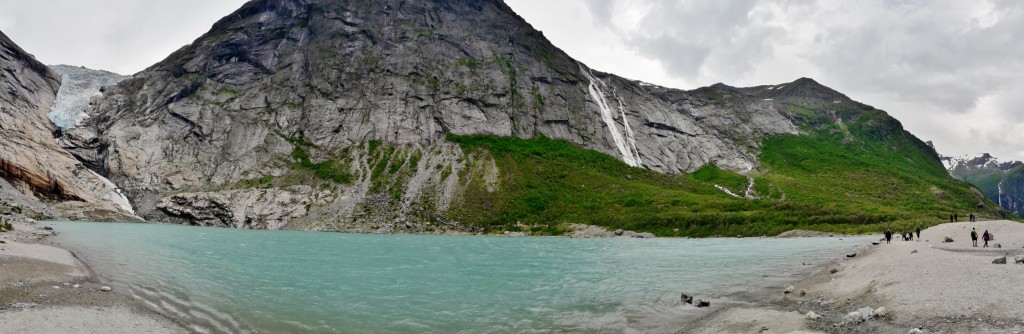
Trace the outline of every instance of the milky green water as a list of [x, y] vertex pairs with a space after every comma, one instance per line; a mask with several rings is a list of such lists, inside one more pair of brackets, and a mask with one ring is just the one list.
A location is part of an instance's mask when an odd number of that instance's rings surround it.
[[683, 315], [694, 310], [678, 301], [680, 292], [710, 297], [782, 285], [810, 268], [801, 262], [819, 263], [835, 260], [852, 247], [866, 244], [866, 238], [736, 239], [610, 239], [514, 238], [471, 236], [373, 235], [287, 231], [261, 231], [191, 227], [176, 225], [63, 222], [47, 222], [60, 234], [51, 241], [76, 252], [108, 283], [185, 322], [200, 332], [263, 333], [295, 332], [332, 333], [486, 333], [630, 331], [673, 332]]

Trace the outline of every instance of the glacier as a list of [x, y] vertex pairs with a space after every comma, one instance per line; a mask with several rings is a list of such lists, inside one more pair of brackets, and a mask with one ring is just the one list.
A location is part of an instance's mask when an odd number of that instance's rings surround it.
[[65, 65], [53, 65], [49, 67], [59, 74], [61, 78], [61, 83], [55, 102], [48, 115], [51, 122], [62, 130], [70, 129], [76, 126], [87, 116], [85, 111], [93, 99], [101, 96], [101, 88], [115, 84], [130, 77], [106, 71], [89, 69], [84, 67]]

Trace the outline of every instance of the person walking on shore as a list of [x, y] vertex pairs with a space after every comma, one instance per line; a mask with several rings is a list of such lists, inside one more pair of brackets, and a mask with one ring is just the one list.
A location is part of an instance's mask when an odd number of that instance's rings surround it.
[[949, 218], [949, 222], [954, 222], [954, 215], [952, 214], [950, 214]]
[[973, 247], [977, 247], [977, 242], [978, 236], [976, 230], [977, 229], [972, 228], [971, 234], [972, 244]]
[[917, 238], [920, 239], [920, 234], [921, 230], [919, 226], [915, 228], [917, 229], [916, 230]]
[[983, 247], [989, 247], [988, 244], [988, 242], [991, 238], [991, 236], [987, 229], [985, 230], [982, 236], [984, 243]]
[[884, 231], [884, 234], [886, 241], [887, 244], [890, 244], [892, 238], [893, 232], [889, 229], [888, 229]]
[[958, 222], [958, 217], [956, 213], [955, 214], [954, 212], [953, 217], [954, 222]]

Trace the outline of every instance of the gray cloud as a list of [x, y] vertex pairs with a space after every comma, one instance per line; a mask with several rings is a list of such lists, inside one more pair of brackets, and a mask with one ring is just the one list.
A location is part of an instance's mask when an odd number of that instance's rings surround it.
[[756, 2], [752, 0], [734, 1], [677, 1], [663, 0], [644, 3], [643, 13], [635, 27], [618, 27], [614, 25], [614, 17], [609, 13], [621, 11], [616, 5], [605, 0], [601, 1], [586, 2], [597, 22], [610, 25], [623, 37], [627, 44], [635, 49], [640, 55], [661, 61], [670, 74], [693, 79], [698, 77], [703, 70], [711, 70], [727, 79], [746, 73], [753, 65], [746, 57], [735, 62], [729, 62], [728, 66], [708, 66], [709, 62], [717, 62], [723, 58], [736, 60], [738, 54], [764, 54], [771, 51], [771, 44], [763, 39], [769, 33], [768, 29], [757, 30], [749, 28], [757, 23], [748, 15]]

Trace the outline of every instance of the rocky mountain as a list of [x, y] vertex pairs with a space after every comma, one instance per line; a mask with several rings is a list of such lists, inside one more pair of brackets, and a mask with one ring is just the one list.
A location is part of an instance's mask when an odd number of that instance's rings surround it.
[[55, 143], [54, 136], [59, 133], [46, 116], [54, 104], [61, 82], [57, 74], [20, 48], [4, 34], [0, 33], [0, 88], [3, 92], [0, 96], [0, 181], [0, 211], [14, 212], [32, 217], [56, 217], [76, 219], [132, 219], [132, 209], [126, 198], [118, 192], [115, 185], [86, 167]]
[[941, 157], [951, 176], [970, 183], [978, 187], [989, 198], [1004, 208], [1020, 216], [1024, 214], [1024, 162], [1016, 161], [1002, 161], [986, 153], [956, 157]]
[[101, 70], [94, 70], [79, 66], [61, 65], [55, 65], [50, 68], [61, 77], [61, 85], [58, 92], [56, 101], [48, 116], [53, 124], [62, 129], [73, 128], [86, 117], [85, 110], [92, 101], [100, 96], [103, 88], [117, 83], [131, 77]]
[[[924, 194], [929, 206], [973, 209], [987, 204], [962, 184], [948, 180], [933, 149], [908, 133], [892, 117], [806, 78], [778, 85], [738, 88], [720, 84], [688, 91], [655, 86], [597, 71], [569, 57], [499, 0], [403, 1], [253, 0], [215, 24], [210, 31], [162, 61], [108, 89], [88, 110], [82, 125], [61, 133], [60, 144], [84, 163], [120, 185], [142, 217], [153, 220], [245, 228], [336, 230], [375, 232], [477, 231], [494, 224], [504, 227], [530, 225], [576, 221], [615, 225], [557, 211], [568, 207], [598, 209], [599, 203], [577, 203], [557, 189], [536, 190], [580, 177], [562, 189], [613, 176], [599, 186], [617, 185], [605, 195], [652, 188], [679, 192], [678, 181], [696, 184], [680, 196], [703, 196], [718, 204], [722, 198], [774, 214], [789, 212], [818, 223], [910, 221], [911, 217], [861, 184], [849, 184], [850, 189], [818, 189], [862, 196], [879, 209], [860, 214], [854, 200], [837, 208], [817, 205], [816, 182], [792, 183], [793, 177], [846, 177], [860, 162], [873, 173], [906, 173], [915, 177], [875, 186]], [[850, 160], [840, 169], [814, 165], [791, 146], [798, 136], [836, 144], [822, 154], [847, 155]], [[678, 233], [707, 222], [744, 217], [689, 209], [679, 197], [673, 206], [680, 211], [671, 224]], [[630, 170], [611, 165], [582, 180], [583, 171], [607, 162], [576, 149], [593, 150], [613, 157]], [[635, 199], [606, 204], [631, 209], [659, 202]], [[549, 138], [573, 143], [575, 149], [548, 143]], [[688, 175], [698, 179], [661, 179], [658, 175]], [[537, 175], [554, 175], [558, 178], [531, 184]], [[874, 151], [892, 161], [861, 158]], [[507, 145], [537, 148], [526, 153]]]

